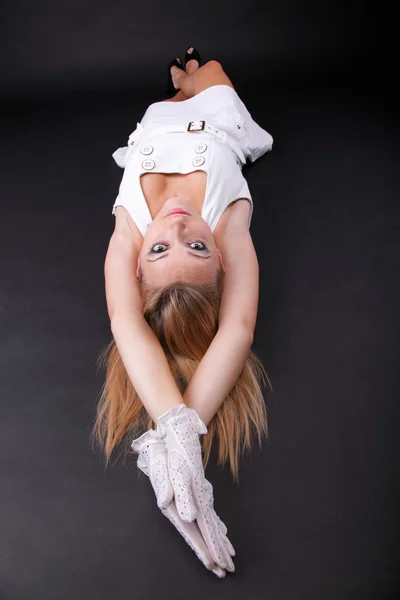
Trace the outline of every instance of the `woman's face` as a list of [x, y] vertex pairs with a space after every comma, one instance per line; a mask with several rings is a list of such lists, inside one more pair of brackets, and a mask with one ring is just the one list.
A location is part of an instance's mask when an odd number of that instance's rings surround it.
[[[189, 283], [203, 283], [215, 281], [217, 270], [220, 264], [220, 258], [219, 251], [215, 244], [213, 235], [207, 223], [185, 197], [177, 196], [168, 199], [154, 219], [148, 226], [143, 242], [139, 257], [139, 267], [149, 284], [156, 286], [165, 286], [179, 279]], [[186, 210], [191, 216], [176, 213], [167, 217], [167, 213], [176, 208]]]

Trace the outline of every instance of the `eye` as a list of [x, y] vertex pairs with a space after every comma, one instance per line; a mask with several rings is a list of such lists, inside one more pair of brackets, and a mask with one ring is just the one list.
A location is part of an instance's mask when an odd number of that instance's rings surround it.
[[208, 249], [208, 247], [203, 242], [199, 241], [194, 241], [196, 242], [189, 243], [189, 245], [199, 245], [203, 247], [199, 248], [193, 248], [191, 249], [203, 251]]
[[[193, 242], [189, 242], [188, 245], [189, 246], [194, 250], [201, 251], [207, 251], [208, 249], [207, 245], [201, 241], [197, 241]], [[150, 253], [154, 254], [154, 253], [158, 254], [163, 252], [166, 250], [157, 250], [157, 247], [164, 246], [168, 247], [168, 244], [163, 242], [157, 242], [151, 247], [150, 252]], [[196, 246], [203, 246], [201, 247], [192, 247], [194, 246], [198, 245]]]

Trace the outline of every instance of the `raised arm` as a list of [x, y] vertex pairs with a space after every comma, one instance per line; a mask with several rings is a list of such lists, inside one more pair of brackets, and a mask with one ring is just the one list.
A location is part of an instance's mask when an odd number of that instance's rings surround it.
[[183, 400], [186, 405], [195, 409], [204, 423], [208, 425], [236, 383], [246, 363], [252, 344], [252, 334], [240, 325], [229, 327], [223, 327], [219, 329], [207, 351], [197, 368], [183, 395]]
[[196, 410], [204, 422], [208, 424], [236, 383], [246, 363], [253, 341], [258, 308], [259, 286], [259, 270], [257, 257], [250, 233], [246, 227], [233, 223], [225, 233], [224, 238], [217, 242], [222, 253], [226, 272], [219, 314], [219, 326], [216, 336], [202, 359], [183, 396], [185, 403]]
[[140, 246], [125, 217], [124, 209], [117, 208], [115, 230], [111, 236], [104, 266], [106, 299], [112, 334], [129, 377], [149, 415], [156, 422], [158, 417], [172, 407], [181, 404], [183, 400], [169, 367], [165, 354], [159, 341], [144, 317], [142, 311], [142, 302], [138, 282], [135, 275], [135, 269], [140, 250]]

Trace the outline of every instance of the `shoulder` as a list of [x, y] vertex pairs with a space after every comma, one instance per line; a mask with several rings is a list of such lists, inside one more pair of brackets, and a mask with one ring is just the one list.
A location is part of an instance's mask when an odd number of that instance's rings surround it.
[[248, 231], [249, 227], [248, 228], [249, 217], [251, 210], [251, 206], [250, 201], [245, 198], [240, 198], [229, 204], [220, 219], [214, 231], [214, 238], [217, 245], [222, 241], [228, 231], [233, 232]]
[[248, 226], [249, 218], [251, 211], [251, 205], [250, 201], [246, 198], [240, 198], [229, 205], [227, 209], [227, 226], [232, 227], [236, 229], [244, 229], [248, 230]]
[[114, 231], [118, 233], [124, 233], [125, 236], [129, 236], [136, 248], [141, 249], [143, 242], [143, 237], [135, 222], [130, 214], [126, 208], [122, 205], [118, 205], [115, 209], [115, 227]]

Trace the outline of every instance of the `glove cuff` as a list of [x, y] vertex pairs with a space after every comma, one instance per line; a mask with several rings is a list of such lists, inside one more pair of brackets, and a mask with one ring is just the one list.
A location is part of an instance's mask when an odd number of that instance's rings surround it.
[[187, 407], [184, 403], [172, 408], [158, 418], [157, 423], [157, 434], [160, 436], [165, 437], [167, 430], [167, 426], [178, 419], [187, 419], [192, 422], [198, 434], [205, 434], [209, 431], [206, 426], [194, 409]]
[[167, 420], [176, 416], [182, 412], [185, 408], [187, 408], [185, 404], [183, 403], [181, 404], [173, 407], [161, 415], [157, 420], [157, 430], [158, 432], [158, 427], [161, 423], [161, 425], [166, 424]]
[[140, 452], [145, 444], [152, 443], [160, 441], [160, 436], [155, 429], [150, 429], [144, 433], [139, 437], [133, 440], [131, 444], [131, 448], [136, 452]]
[[150, 468], [151, 452], [150, 447], [155, 444], [161, 444], [165, 445], [164, 439], [160, 437], [155, 430], [151, 429], [144, 433], [139, 437], [132, 441], [131, 448], [136, 452], [138, 452], [137, 467], [146, 475], [150, 478]]

